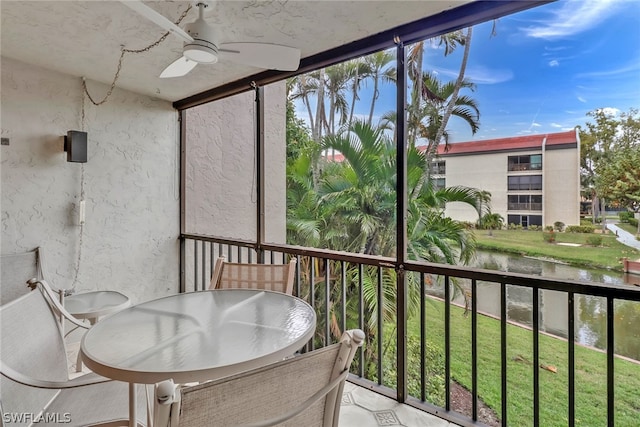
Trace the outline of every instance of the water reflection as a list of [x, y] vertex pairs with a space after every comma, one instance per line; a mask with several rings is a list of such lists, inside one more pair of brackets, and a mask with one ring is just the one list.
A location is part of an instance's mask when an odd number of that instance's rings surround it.
[[[476, 261], [476, 267], [486, 269], [534, 275], [550, 278], [595, 282], [613, 284], [634, 283], [640, 281], [640, 277], [603, 270], [583, 269], [533, 258], [484, 252], [479, 252]], [[576, 294], [574, 306], [575, 329], [574, 334], [578, 343], [606, 350], [606, 298]], [[640, 303], [629, 301], [615, 301], [614, 312], [615, 353], [640, 361]], [[539, 317], [541, 330], [567, 339], [568, 333], [567, 296], [564, 292], [550, 291], [539, 291], [540, 312]], [[507, 285], [507, 315], [509, 320], [530, 326], [532, 325], [533, 289], [511, 285]], [[500, 315], [500, 284], [478, 281], [478, 310], [497, 317]], [[470, 289], [470, 281], [460, 280], [460, 286]], [[441, 290], [432, 288], [433, 293], [441, 295]], [[457, 302], [464, 303], [460, 297]]]

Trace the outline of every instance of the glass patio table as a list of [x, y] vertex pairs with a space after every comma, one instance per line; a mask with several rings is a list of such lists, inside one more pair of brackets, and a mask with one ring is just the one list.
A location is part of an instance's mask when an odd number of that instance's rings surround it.
[[246, 289], [227, 289], [185, 293], [162, 298], [127, 308], [97, 323], [83, 337], [80, 350], [84, 364], [97, 374], [129, 383], [130, 426], [136, 423], [135, 384], [153, 384], [170, 378], [177, 383], [198, 382], [215, 379], [252, 369], [281, 360], [298, 350], [315, 334], [316, 316], [313, 308], [301, 299], [281, 293]]
[[128, 297], [116, 291], [95, 291], [71, 295], [64, 298], [64, 306], [67, 311], [75, 317], [79, 319], [88, 319], [91, 325], [95, 324], [99, 317], [105, 316], [114, 313], [130, 306], [131, 303]]

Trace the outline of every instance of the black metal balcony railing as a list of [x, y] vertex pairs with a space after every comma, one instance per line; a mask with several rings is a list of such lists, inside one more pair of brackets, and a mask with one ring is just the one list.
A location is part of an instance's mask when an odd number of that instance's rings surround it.
[[[316, 310], [318, 321], [316, 336], [306, 345], [308, 350], [328, 345], [340, 335], [340, 331], [357, 326], [367, 332], [367, 342], [355, 360], [349, 380], [406, 404], [439, 416], [461, 425], [477, 425], [479, 418], [479, 360], [480, 356], [479, 337], [486, 346], [486, 340], [479, 335], [478, 293], [487, 283], [498, 287], [500, 303], [499, 328], [499, 343], [494, 343], [496, 352], [500, 352], [500, 394], [497, 412], [503, 425], [508, 425], [509, 387], [507, 373], [509, 344], [506, 331], [512, 331], [507, 311], [507, 292], [514, 288], [531, 290], [532, 305], [530, 329], [531, 349], [530, 361], [532, 382], [531, 395], [532, 416], [531, 425], [541, 426], [540, 346], [541, 327], [540, 318], [540, 295], [543, 290], [566, 296], [567, 322], [567, 386], [566, 417], [568, 426], [574, 426], [576, 418], [576, 317], [576, 297], [582, 294], [606, 299], [606, 417], [608, 426], [613, 426], [615, 415], [614, 338], [614, 301], [621, 300], [640, 302], [640, 288], [538, 278], [533, 276], [411, 261], [401, 265], [389, 258], [283, 245], [264, 245], [258, 251], [254, 242], [240, 241], [188, 234], [182, 236], [182, 263], [181, 292], [207, 289], [216, 257], [224, 256], [235, 262], [285, 263], [290, 257], [298, 258], [294, 294], [310, 303]], [[469, 341], [464, 345], [470, 347], [470, 390], [472, 397], [470, 416], [464, 416], [452, 410], [451, 394], [452, 370], [452, 352], [463, 351], [452, 347], [452, 310], [460, 310], [451, 298], [463, 281], [469, 285], [463, 293], [469, 297], [470, 325]], [[427, 295], [431, 284], [442, 283], [443, 329], [444, 351], [444, 400], [435, 403], [428, 395], [427, 337], [430, 332], [425, 321], [432, 303]], [[396, 280], [413, 280], [419, 291], [419, 335], [418, 364], [407, 365], [407, 323], [400, 317], [391, 317], [387, 311], [395, 306], [399, 309], [405, 298], [395, 298], [396, 281], [389, 282], [389, 278]], [[397, 351], [385, 355], [386, 343], [393, 341], [404, 336], [405, 343], [397, 342]], [[407, 379], [418, 384], [407, 393]]]
[[520, 211], [524, 210], [529, 211], [541, 211], [542, 209], [542, 203], [536, 203], [530, 202], [532, 203], [508, 203], [508, 210], [516, 210]]

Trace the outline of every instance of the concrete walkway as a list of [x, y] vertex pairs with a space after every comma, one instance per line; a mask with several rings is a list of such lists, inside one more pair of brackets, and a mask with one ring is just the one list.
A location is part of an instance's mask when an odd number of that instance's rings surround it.
[[640, 241], [636, 240], [635, 236], [619, 227], [615, 224], [607, 222], [607, 228], [618, 236], [617, 240], [621, 243], [634, 248], [640, 250]]

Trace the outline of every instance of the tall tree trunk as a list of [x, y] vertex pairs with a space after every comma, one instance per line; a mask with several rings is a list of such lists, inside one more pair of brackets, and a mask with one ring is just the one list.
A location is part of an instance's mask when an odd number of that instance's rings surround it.
[[433, 148], [426, 153], [425, 160], [425, 166], [422, 174], [412, 194], [414, 200], [420, 192], [422, 187], [429, 177], [431, 166], [430, 164], [435, 154], [446, 129], [447, 125], [457, 101], [460, 89], [464, 80], [470, 48], [472, 36], [472, 27], [468, 27], [465, 39], [465, 46], [459, 72], [455, 84], [453, 92], [449, 100], [433, 144], [430, 144]]
[[[449, 101], [435, 139], [435, 148], [439, 145], [444, 133], [458, 98], [460, 89], [464, 80], [469, 55], [472, 36], [472, 27], [468, 27], [466, 36], [465, 37], [465, 46], [458, 76], [454, 88], [453, 92]], [[430, 154], [433, 156], [434, 152]]]
[[312, 112], [310, 102], [308, 96], [306, 94], [302, 96], [303, 102], [307, 109], [307, 111], [309, 118], [310, 127], [312, 134], [312, 139], [317, 142], [317, 135], [315, 135], [314, 117]]
[[315, 133], [316, 137], [316, 142], [320, 142], [322, 138], [323, 134], [323, 128], [326, 121], [325, 107], [324, 100], [325, 95], [324, 78], [324, 70], [321, 69], [319, 72], [318, 83], [317, 97], [316, 114], [316, 124], [315, 122], [316, 129]]
[[[415, 59], [412, 83], [413, 83], [413, 87], [410, 106], [410, 114], [416, 115], [420, 109], [420, 105], [422, 101], [422, 95], [423, 77], [422, 66], [424, 50], [424, 42], [417, 42], [414, 48], [418, 50], [417, 54], [415, 55]], [[408, 129], [409, 133], [409, 145], [414, 147], [417, 138], [418, 130], [417, 125], [416, 126], [412, 126]], [[410, 123], [417, 124], [417, 120], [410, 120]]]
[[368, 119], [368, 123], [370, 127], [371, 126], [374, 109], [376, 101], [379, 95], [378, 85], [379, 83], [379, 73], [376, 69], [376, 72], [374, 76], [374, 89], [372, 98], [371, 102], [370, 111]]
[[354, 78], [354, 82], [352, 88], [352, 98], [350, 112], [348, 122], [348, 128], [350, 128], [353, 120], [354, 110], [356, 101], [358, 98], [357, 93], [358, 95], [359, 79], [359, 71], [357, 65]]

